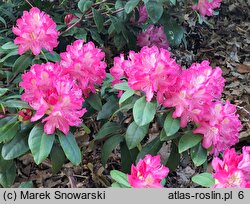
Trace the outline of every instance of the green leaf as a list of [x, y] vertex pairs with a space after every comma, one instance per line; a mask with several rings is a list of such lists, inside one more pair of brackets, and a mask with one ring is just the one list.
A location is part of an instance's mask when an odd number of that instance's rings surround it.
[[203, 173], [193, 176], [192, 179], [193, 182], [198, 184], [204, 187], [210, 187], [214, 185], [215, 185], [215, 180], [212, 176], [212, 174], [206, 172], [204, 173]]
[[28, 104], [29, 103], [23, 102], [25, 101], [13, 100], [9, 100], [3, 103], [4, 105], [5, 106], [11, 108], [16, 108], [21, 109], [25, 108], [32, 109]]
[[109, 122], [109, 121], [103, 125], [94, 138], [95, 140], [99, 140], [102, 139], [107, 136], [113, 134], [118, 133], [116, 132], [120, 131], [121, 128], [119, 124], [115, 122]]
[[106, 119], [108, 119], [116, 110], [117, 109], [119, 108], [117, 100], [117, 98], [113, 96], [109, 97], [107, 102], [102, 106], [102, 110], [98, 113], [97, 118], [97, 120]]
[[129, 150], [126, 144], [126, 142], [122, 142], [120, 145], [121, 153], [121, 168], [122, 172], [127, 173], [129, 173], [131, 169], [131, 165], [135, 163], [136, 158], [139, 152], [138, 148], [137, 147], [133, 149]]
[[14, 138], [19, 129], [20, 125], [19, 127], [19, 121], [16, 121], [16, 117], [15, 117], [10, 120], [10, 121], [0, 128], [0, 143], [2, 142], [6, 142], [10, 141], [13, 137]]
[[65, 154], [68, 159], [75, 165], [79, 165], [81, 163], [82, 157], [80, 149], [73, 134], [70, 131], [66, 137], [63, 133], [59, 132], [58, 131], [58, 135], [60, 143]]
[[2, 155], [4, 158], [5, 159], [14, 159], [22, 155], [28, 151], [29, 151], [28, 140], [28, 136], [27, 138], [28, 132], [27, 130], [21, 130], [16, 136], [15, 138], [8, 143], [4, 144], [3, 148], [2, 149]]
[[146, 154], [149, 154], [153, 156], [157, 154], [160, 149], [161, 149], [163, 142], [160, 141], [159, 137], [154, 138], [151, 142], [144, 146], [140, 152], [137, 157], [136, 162], [136, 164], [139, 160], [144, 158]]
[[148, 131], [149, 125], [142, 126], [138, 126], [135, 122], [132, 122], [129, 126], [126, 133], [125, 137], [128, 148], [131, 149], [135, 148], [143, 139], [146, 135]]
[[202, 140], [202, 136], [200, 135], [196, 135], [194, 134], [190, 131], [187, 132], [180, 138], [178, 146], [179, 152], [180, 153], [181, 153], [189, 149], [190, 148], [194, 147], [196, 145]]
[[179, 137], [181, 135], [179, 134], [178, 133], [173, 135], [174, 136], [167, 136], [164, 130], [163, 128], [160, 134], [160, 140], [163, 141], [167, 141], [175, 139]]
[[123, 35], [122, 34], [118, 34], [116, 35], [115, 35], [113, 39], [115, 47], [120, 51], [121, 49], [122, 51], [122, 49], [127, 43]]
[[14, 50], [13, 50], [3, 57], [1, 55], [2, 59], [1, 57], [0, 62], [1, 63], [6, 62], [4, 61], [11, 57], [17, 55], [18, 55], [18, 51], [16, 49]]
[[131, 89], [128, 84], [128, 82], [122, 82], [124, 83], [115, 84], [114, 87], [115, 89], [119, 90], [128, 91], [126, 90], [131, 90]]
[[[78, 39], [82, 40], [87, 41], [87, 31], [83, 28], [77, 28], [76, 33], [75, 31], [74, 36], [77, 40]], [[59, 54], [59, 58], [60, 60], [60, 56]]]
[[173, 119], [172, 116], [172, 112], [170, 112], [167, 116], [164, 123], [164, 130], [166, 134], [167, 137], [171, 136], [178, 132], [178, 131], [180, 127], [180, 123], [179, 119]]
[[0, 97], [4, 95], [8, 90], [7, 88], [0, 88]]
[[16, 45], [11, 41], [12, 42], [8, 42], [1, 46], [2, 49], [7, 50], [16, 49], [19, 47]]
[[161, 1], [157, 0], [151, 0], [149, 1], [145, 4], [146, 6], [147, 11], [149, 16], [153, 23], [157, 23], [158, 21], [161, 17], [163, 13], [163, 6]]
[[121, 104], [129, 98], [135, 94], [135, 91], [130, 89], [124, 92], [119, 100], [119, 104]]
[[114, 188], [127, 188], [127, 187], [117, 182], [115, 182], [111, 184], [111, 187]]
[[193, 162], [196, 166], [200, 166], [201, 165], [205, 162], [206, 162], [207, 158], [207, 150], [202, 147], [201, 143], [199, 143], [199, 144], [192, 148], [191, 151], [191, 158]]
[[13, 66], [13, 71], [15, 74], [20, 73], [27, 69], [32, 63], [33, 57], [32, 57], [29, 55], [21, 55], [15, 62]]
[[[47, 52], [45, 51], [44, 53], [46, 57], [49, 61], [55, 62], [60, 61], [60, 55], [54, 51], [51, 53], [52, 52]], [[46, 60], [43, 54], [39, 56], [41, 57], [41, 58]]]
[[168, 40], [171, 46], [172, 45], [176, 45], [178, 46], [181, 42], [184, 36], [185, 30], [182, 26], [178, 25], [176, 21], [172, 18], [169, 19], [171, 20], [165, 21], [164, 30]]
[[126, 13], [128, 14], [134, 10], [134, 9], [138, 4], [140, 0], [129, 0], [125, 5], [125, 7], [124, 8]]
[[178, 149], [177, 145], [173, 142], [172, 141], [171, 148], [171, 152], [169, 157], [166, 163], [166, 165], [171, 171], [175, 171], [176, 169], [180, 163], [180, 154], [178, 153]]
[[10, 167], [13, 163], [13, 160], [6, 160], [3, 158], [1, 153], [2, 149], [2, 144], [0, 144], [0, 173], [3, 173], [10, 168]]
[[104, 18], [100, 12], [93, 8], [92, 7], [93, 18], [94, 16], [94, 21], [97, 27], [99, 33], [103, 31], [102, 30], [104, 29], [103, 23], [104, 25]]
[[116, 170], [112, 170], [110, 173], [110, 174], [112, 178], [112, 179], [121, 184], [127, 187], [128, 188], [130, 188], [131, 187], [128, 181], [127, 175], [121, 172]]
[[33, 183], [32, 181], [28, 181], [26, 182], [22, 182], [19, 186], [19, 188], [34, 188]]
[[0, 173], [0, 183], [4, 188], [8, 188], [11, 187], [14, 182], [14, 181], [16, 177], [16, 167], [14, 163], [10, 166], [10, 168], [5, 171], [6, 172]]
[[142, 97], [136, 101], [133, 108], [133, 114], [134, 120], [138, 126], [143, 126], [150, 123], [154, 118], [156, 112], [156, 108], [157, 106], [156, 102], [147, 102], [145, 99], [145, 97]]
[[54, 144], [50, 153], [50, 155], [52, 166], [52, 172], [53, 174], [57, 174], [59, 172], [63, 165], [66, 159], [64, 152], [60, 146], [55, 144]]
[[0, 21], [4, 24], [5, 28], [7, 28], [7, 24], [5, 20], [5, 19], [0, 16]]
[[102, 148], [101, 154], [101, 158], [102, 164], [104, 167], [109, 157], [112, 152], [124, 139], [123, 135], [117, 134], [119, 135], [115, 135], [106, 140]]
[[168, 0], [174, 5], [176, 5], [176, 0]]
[[100, 111], [102, 110], [102, 103], [100, 98], [99, 95], [91, 93], [89, 97], [85, 99], [95, 110]]
[[97, 30], [92, 29], [90, 30], [89, 30], [91, 34], [92, 39], [97, 42], [100, 46], [103, 46], [104, 45], [104, 41], [102, 39], [100, 35], [97, 31]]
[[78, 3], [78, 7], [81, 12], [84, 13], [88, 10], [90, 9], [93, 4], [93, 2], [89, 0], [80, 0]]
[[111, 21], [113, 26], [114, 26], [114, 30], [116, 33], [117, 34], [121, 33], [123, 26], [123, 24], [120, 20], [120, 19], [114, 16], [109, 16], [109, 17]]
[[44, 129], [42, 125], [38, 124], [39, 125], [34, 126], [29, 135], [28, 143], [31, 151], [34, 158], [35, 163], [38, 165], [44, 161], [48, 156], [50, 152], [53, 145], [55, 139], [55, 135], [54, 134], [50, 135], [47, 135], [44, 131]]

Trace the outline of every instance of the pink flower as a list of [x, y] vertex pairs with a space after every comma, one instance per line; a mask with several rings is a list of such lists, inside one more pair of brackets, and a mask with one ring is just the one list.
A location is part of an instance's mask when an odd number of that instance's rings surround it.
[[151, 47], [153, 46], [157, 46], [158, 48], [162, 48], [166, 49], [170, 46], [169, 45], [166, 35], [165, 35], [163, 26], [157, 27], [153, 25], [150, 25], [146, 30], [146, 31], [140, 33], [137, 37], [137, 43], [140, 47], [147, 46]]
[[17, 27], [13, 27], [12, 32], [18, 36], [14, 41], [15, 45], [19, 45], [18, 52], [21, 55], [30, 49], [34, 55], [38, 55], [41, 52], [42, 48], [43, 48], [51, 52], [53, 51], [53, 48], [57, 47], [58, 43], [57, 39], [59, 33], [56, 29], [56, 23], [46, 14], [35, 7], [32, 7], [29, 12], [25, 11], [23, 12], [23, 16], [19, 19], [17, 21]]
[[250, 146], [245, 146], [244, 148], [243, 146], [242, 153], [243, 153], [242, 160], [239, 162], [238, 167], [240, 169], [244, 171], [245, 173], [245, 177], [246, 175], [249, 181], [250, 179]]
[[161, 166], [160, 156], [156, 156], [152, 157], [151, 155], [146, 155], [144, 159], [139, 161], [136, 166], [132, 165], [131, 170], [131, 175], [128, 175], [128, 180], [131, 186], [135, 188], [163, 188], [163, 187], [160, 182], [166, 177], [169, 172], [168, 168], [162, 165]]
[[124, 56], [116, 57], [114, 61], [114, 65], [111, 69], [110, 72], [114, 79], [113, 83], [118, 83], [123, 77], [127, 78], [129, 86], [134, 90], [142, 91], [146, 94], [146, 98], [148, 102], [153, 98], [154, 94], [162, 88], [166, 89], [171, 89], [181, 71], [180, 66], [170, 57], [170, 53], [163, 49], [159, 49], [155, 46], [151, 47], [143, 47], [139, 53], [135, 53], [134, 51], [130, 51], [129, 55], [127, 60], [124, 60]]
[[173, 118], [181, 117], [181, 127], [185, 127], [189, 121], [193, 121], [196, 123], [200, 124], [201, 116], [206, 115], [208, 107], [212, 100], [216, 98], [220, 98], [224, 85], [224, 80], [221, 69], [217, 67], [213, 70], [208, 61], [204, 61], [201, 63], [195, 63], [188, 69], [183, 71], [181, 75], [176, 80], [176, 82], [171, 92], [162, 90], [164, 91], [159, 92], [158, 101], [166, 107], [175, 107], [175, 110], [173, 114]]
[[199, 11], [202, 17], [203, 16], [212, 16], [214, 11], [213, 10], [220, 7], [220, 5], [222, 1], [223, 0], [199, 0], [198, 3], [199, 4], [194, 4], [192, 7], [193, 10], [199, 10]]
[[231, 149], [226, 149], [223, 156], [223, 160], [219, 159], [218, 157], [214, 157], [212, 164], [214, 171], [213, 177], [215, 178], [215, 184], [212, 188], [250, 188], [250, 170], [249, 168], [245, 169], [242, 169], [242, 165], [244, 166], [248, 166], [249, 164], [249, 160], [245, 160], [246, 156], [250, 157], [249, 156], [249, 152], [246, 151], [248, 151], [250, 147], [243, 147], [243, 154], [239, 155], [237, 155], [237, 154], [233, 148]]
[[239, 132], [242, 127], [241, 123], [236, 112], [236, 107], [228, 102], [227, 100], [224, 106], [221, 102], [214, 102], [207, 106], [208, 111], [206, 115], [203, 115], [203, 120], [199, 123], [200, 125], [196, 130], [195, 128], [194, 133], [199, 133], [204, 135], [203, 141], [202, 143], [205, 148], [213, 147], [213, 150], [210, 152], [216, 154], [220, 151], [223, 151], [233, 145], [237, 143], [239, 139]]
[[89, 42], [85, 44], [83, 40], [77, 40], [71, 45], [67, 46], [67, 52], [61, 53], [61, 60], [60, 64], [63, 68], [65, 74], [69, 74], [73, 79], [77, 80], [78, 83], [83, 92], [85, 97], [88, 97], [89, 93], [91, 92], [95, 93], [95, 85], [101, 85], [106, 76], [106, 72], [105, 69], [107, 65], [104, 61], [102, 61], [105, 56], [105, 53], [101, 51], [101, 49], [96, 48], [93, 42]]
[[73, 80], [67, 75], [61, 75], [61, 68], [58, 64], [48, 63], [46, 64], [42, 64], [40, 65], [36, 64], [31, 67], [30, 71], [22, 75], [22, 80], [23, 80], [20, 84], [24, 89], [25, 92], [21, 95], [22, 100], [27, 101], [30, 105], [36, 112], [31, 119], [31, 121], [36, 121], [40, 119], [45, 115], [47, 116], [41, 121], [46, 122], [44, 127], [44, 131], [48, 134], [53, 134], [56, 128], [60, 129], [66, 136], [69, 131], [69, 126], [80, 126], [81, 122], [81, 118], [86, 111], [86, 109], [82, 109], [82, 104], [84, 101], [82, 97], [82, 92]]

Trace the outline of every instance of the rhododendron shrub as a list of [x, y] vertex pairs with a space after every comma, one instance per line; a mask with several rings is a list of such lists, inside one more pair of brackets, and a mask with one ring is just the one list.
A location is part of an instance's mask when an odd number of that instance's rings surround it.
[[[161, 188], [172, 185], [168, 181], [168, 172], [177, 170], [180, 163], [180, 159], [190, 157], [193, 166], [204, 173], [193, 177], [194, 182], [207, 187], [249, 187], [249, 147], [244, 147], [240, 156], [232, 148], [239, 140], [239, 133], [242, 127], [234, 102], [221, 97], [225, 83], [220, 67], [213, 67], [208, 60], [188, 62], [173, 54], [178, 52], [179, 46], [186, 47], [190, 41], [184, 40], [191, 33], [184, 30], [192, 31], [196, 20], [193, 16], [199, 12], [205, 23], [207, 15], [211, 17], [220, 6], [222, 0], [188, 2], [187, 8], [183, 9], [178, 1], [94, 1], [74, 1], [52, 2], [46, 1], [41, 4], [35, 1], [23, 1], [11, 7], [15, 18], [11, 15], [6, 19], [1, 15], [0, 49], [1, 84], [0, 96], [0, 185], [10, 187], [15, 179], [15, 159], [31, 151], [36, 164], [40, 164], [46, 160], [52, 167], [53, 175], [60, 171], [66, 157], [73, 165], [79, 165], [86, 152], [90, 153], [101, 147], [101, 163], [105, 169], [112, 153], [118, 147], [116, 163], [112, 168], [117, 167], [122, 171], [113, 170], [109, 173], [115, 182], [111, 186], [134, 188]], [[207, 157], [213, 157], [213, 175], [206, 172]], [[162, 162], [158, 153], [167, 145], [170, 155], [162, 155]], [[198, 183], [206, 176], [206, 184]], [[17, 10], [20, 16], [15, 16]], [[179, 12], [186, 10], [186, 14]]]
[[[234, 145], [239, 141], [239, 133], [242, 127], [239, 117], [236, 113], [236, 106], [232, 104], [228, 101], [224, 102], [220, 101], [225, 82], [220, 67], [211, 67], [209, 61], [205, 60], [200, 63], [193, 63], [188, 69], [183, 69], [170, 54], [167, 50], [154, 47], [144, 47], [137, 53], [131, 50], [126, 58], [123, 53], [118, 57], [114, 58], [114, 66], [110, 69], [110, 73], [113, 78], [112, 83], [115, 89], [119, 91], [119, 105], [127, 109], [126, 101], [131, 101], [134, 106], [127, 108], [132, 111], [134, 122], [130, 124], [126, 132], [125, 139], [128, 148], [132, 149], [140, 145], [143, 140], [146, 136], [151, 122], [157, 122], [162, 121], [159, 125], [162, 129], [160, 135], [147, 145], [153, 145], [173, 139], [177, 145], [178, 153], [181, 154], [190, 149], [192, 162], [197, 166], [202, 165], [206, 160], [208, 153], [217, 155]], [[159, 151], [162, 145], [157, 145]], [[160, 113], [166, 111], [167, 114]]]
[[15, 35], [18, 35], [14, 41], [15, 44], [19, 46], [18, 51], [20, 55], [24, 53], [30, 49], [34, 55], [39, 55], [43, 48], [48, 51], [52, 52], [54, 48], [58, 46], [58, 37], [59, 33], [56, 29], [56, 24], [47, 13], [41, 12], [38, 8], [34, 7], [27, 11], [23, 11], [23, 16], [17, 20], [17, 25], [12, 30]]

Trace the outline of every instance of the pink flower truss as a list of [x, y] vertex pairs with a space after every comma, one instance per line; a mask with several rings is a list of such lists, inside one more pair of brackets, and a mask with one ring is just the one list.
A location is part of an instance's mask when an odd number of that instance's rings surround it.
[[203, 115], [203, 120], [199, 123], [200, 125], [196, 130], [195, 128], [194, 133], [199, 133], [204, 135], [203, 141], [202, 143], [205, 148], [213, 147], [211, 154], [212, 153], [218, 154], [219, 151], [223, 151], [238, 142], [239, 132], [242, 127], [241, 123], [236, 112], [236, 107], [228, 102], [227, 100], [224, 106], [221, 102], [213, 102], [208, 106], [206, 107], [207, 113]]
[[131, 186], [135, 188], [163, 188], [163, 187], [160, 182], [166, 177], [169, 172], [168, 168], [162, 165], [161, 166], [160, 156], [156, 156], [146, 155], [144, 159], [139, 161], [137, 165], [136, 166], [132, 165], [131, 170], [131, 175], [128, 175], [128, 180]]
[[140, 33], [137, 37], [137, 43], [140, 47], [147, 46], [151, 47], [153, 46], [157, 46], [158, 48], [162, 48], [166, 49], [170, 46], [169, 45], [166, 35], [165, 35], [163, 26], [157, 27], [153, 25], [150, 25], [146, 30], [146, 31]]
[[61, 75], [61, 69], [58, 64], [48, 63], [46, 64], [42, 64], [40, 65], [36, 64], [31, 67], [30, 71], [22, 75], [22, 80], [23, 80], [20, 84], [24, 89], [25, 92], [21, 95], [22, 100], [28, 102], [32, 108], [36, 111], [35, 115], [31, 118], [31, 121], [36, 121], [40, 119], [45, 115], [47, 116], [41, 121], [45, 123], [44, 129], [47, 134], [53, 134], [56, 128], [60, 129], [66, 136], [69, 131], [69, 126], [79, 126], [81, 123], [81, 118], [86, 111], [85, 109], [82, 109], [82, 104], [84, 101], [82, 97], [82, 92], [73, 80], [67, 75]]
[[18, 52], [21, 55], [30, 49], [34, 55], [38, 55], [41, 51], [43, 47], [44, 48], [52, 53], [53, 49], [53, 48], [57, 47], [58, 43], [57, 39], [59, 33], [56, 29], [56, 23], [46, 14], [35, 7], [32, 7], [29, 12], [25, 11], [23, 12], [23, 16], [19, 19], [17, 21], [17, 27], [13, 27], [12, 32], [18, 36], [14, 41], [15, 45], [19, 45]]
[[76, 79], [79, 85], [83, 92], [85, 97], [88, 97], [89, 93], [91, 92], [95, 93], [95, 85], [101, 85], [106, 76], [106, 72], [105, 69], [107, 65], [104, 61], [102, 61], [105, 56], [105, 53], [101, 51], [101, 49], [96, 48], [93, 42], [89, 42], [85, 44], [83, 40], [77, 40], [71, 45], [67, 46], [67, 52], [61, 53], [61, 61], [60, 65], [64, 68], [64, 73], [70, 75], [74, 79]]
[[223, 0], [199, 0], [198, 3], [199, 4], [195, 4], [191, 7], [195, 10], [199, 10], [199, 11], [202, 17], [203, 16], [212, 16], [213, 14], [213, 10], [220, 7], [220, 5], [222, 1]]
[[224, 160], [222, 160], [217, 157], [214, 158], [212, 162], [212, 166], [214, 170], [214, 172], [213, 176], [215, 179], [215, 184], [212, 188], [250, 188], [250, 159], [249, 161], [250, 155], [250, 146], [246, 147], [243, 147], [243, 154], [239, 155], [238, 156], [234, 149], [228, 149], [224, 152], [223, 159]]
[[193, 121], [196, 123], [200, 124], [201, 116], [207, 114], [207, 110], [209, 105], [214, 98], [220, 98], [224, 85], [224, 80], [221, 69], [217, 67], [213, 70], [208, 61], [204, 61], [201, 63], [195, 63], [188, 69], [183, 71], [181, 75], [176, 81], [173, 91], [170, 94], [169, 91], [164, 91], [159, 92], [158, 101], [166, 107], [174, 107], [176, 108], [173, 114], [173, 118], [181, 117], [181, 127], [185, 127], [189, 121]]
[[163, 49], [159, 49], [155, 46], [151, 47], [143, 47], [139, 53], [134, 53], [136, 52], [130, 50], [129, 55], [127, 60], [125, 60], [123, 55], [114, 59], [114, 65], [111, 69], [110, 72], [114, 79], [113, 83], [119, 83], [122, 77], [127, 77], [129, 86], [134, 90], [143, 91], [146, 95], [147, 102], [151, 100], [154, 94], [161, 89], [169, 90], [174, 85], [176, 80], [178, 76], [181, 72], [181, 67], [170, 57], [170, 53]]

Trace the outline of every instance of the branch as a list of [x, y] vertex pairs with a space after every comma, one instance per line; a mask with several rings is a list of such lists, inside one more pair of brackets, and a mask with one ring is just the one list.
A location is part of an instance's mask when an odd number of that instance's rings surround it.
[[26, 4], [27, 3], [32, 7], [34, 6], [28, 1], [30, 0], [25, 0]]
[[250, 112], [246, 109], [243, 107], [236, 105], [236, 106], [239, 110], [243, 110], [245, 112], [249, 115], [250, 115]]

